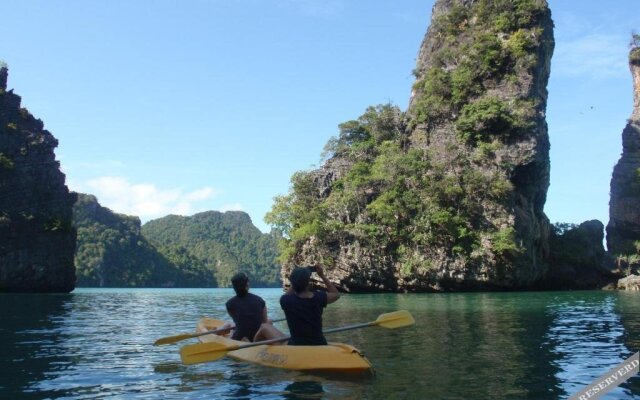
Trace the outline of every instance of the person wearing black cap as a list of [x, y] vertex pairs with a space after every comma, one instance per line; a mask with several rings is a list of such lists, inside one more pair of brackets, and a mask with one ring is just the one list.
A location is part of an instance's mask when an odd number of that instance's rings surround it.
[[249, 277], [244, 273], [236, 273], [231, 280], [236, 295], [226, 302], [226, 307], [227, 311], [236, 325], [231, 338], [237, 340], [259, 341], [284, 336], [284, 334], [277, 330], [269, 321], [265, 301], [260, 297], [249, 292]]
[[[280, 303], [286, 317], [291, 336], [288, 345], [326, 345], [327, 342], [322, 332], [322, 317], [323, 309], [329, 304], [334, 302], [340, 298], [340, 294], [333, 284], [325, 276], [322, 267], [318, 266], [294, 268], [289, 277], [291, 285], [287, 293], [280, 297]], [[327, 292], [309, 290], [309, 282], [311, 274], [315, 271], [327, 287]]]

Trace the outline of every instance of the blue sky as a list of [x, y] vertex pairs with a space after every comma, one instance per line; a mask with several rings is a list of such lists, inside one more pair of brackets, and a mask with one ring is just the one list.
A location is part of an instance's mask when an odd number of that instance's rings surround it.
[[[102, 204], [118, 212], [140, 216], [145, 221], [172, 213], [186, 215], [207, 210], [245, 210], [260, 229], [269, 231], [263, 220], [275, 195], [287, 193], [293, 172], [318, 166], [323, 146], [342, 122], [357, 118], [370, 105], [391, 102], [406, 109], [413, 79], [411, 72], [430, 19], [432, 0], [136, 0], [64, 0], [11, 0], [3, 2], [0, 29], [0, 58], [10, 66], [9, 87], [23, 97], [23, 103], [60, 142], [56, 153], [72, 190], [95, 194]], [[595, 1], [549, 0], [555, 26], [556, 48], [552, 64], [547, 115], [551, 145], [551, 181], [545, 210], [552, 222], [608, 221], [609, 186], [612, 169], [621, 154], [621, 134], [632, 109], [632, 85], [627, 60], [631, 31], [640, 31], [640, 4], [637, 0]]]

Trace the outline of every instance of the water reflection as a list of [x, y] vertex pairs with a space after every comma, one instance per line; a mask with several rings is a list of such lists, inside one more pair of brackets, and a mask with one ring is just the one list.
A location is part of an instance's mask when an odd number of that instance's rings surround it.
[[0, 352], [0, 388], [4, 398], [40, 398], [60, 394], [55, 391], [50, 391], [46, 393], [35, 394], [32, 386], [33, 382], [45, 380], [52, 369], [65, 370], [75, 361], [66, 353], [58, 351], [58, 345], [70, 337], [70, 332], [59, 332], [57, 323], [68, 314], [73, 295], [54, 295], [2, 294], [0, 298], [0, 319], [2, 323], [0, 330], [0, 341], [2, 348]]
[[[468, 294], [455, 294], [395, 295], [394, 300], [384, 302], [393, 307], [410, 309], [417, 321], [413, 329], [388, 331], [378, 328], [354, 334], [349, 339], [362, 344], [373, 363], [379, 365], [378, 376], [390, 384], [376, 388], [392, 398], [400, 393], [411, 398], [419, 393], [427, 398], [553, 398], [563, 394], [555, 377], [554, 356], [543, 344], [543, 337], [552, 320], [544, 311], [544, 302], [530, 295], [524, 305], [521, 294]], [[375, 319], [376, 310], [350, 310], [347, 315], [351, 317], [360, 311], [362, 320]], [[375, 304], [375, 297], [364, 297], [358, 303]]]
[[[634, 353], [625, 345], [624, 336], [630, 335], [637, 341], [638, 330], [626, 332], [619, 313], [620, 294], [616, 292], [576, 292], [558, 294], [547, 307], [547, 311], [553, 318], [552, 326], [548, 330], [546, 337], [553, 353], [558, 356], [556, 363], [559, 368], [557, 376], [564, 390], [570, 395], [576, 393], [602, 374]], [[631, 394], [624, 384], [601, 398], [608, 399], [619, 399]], [[632, 325], [639, 322], [635, 316]]]
[[[640, 294], [631, 292], [618, 292], [617, 296], [616, 311], [620, 317], [620, 321], [624, 329], [621, 339], [627, 349], [629, 354], [634, 354], [640, 350]], [[636, 393], [640, 395], [640, 376], [637, 375], [621, 385], [626, 394]]]
[[291, 383], [285, 387], [285, 392], [283, 397], [286, 399], [322, 399], [325, 392], [321, 383], [314, 381], [296, 381]]

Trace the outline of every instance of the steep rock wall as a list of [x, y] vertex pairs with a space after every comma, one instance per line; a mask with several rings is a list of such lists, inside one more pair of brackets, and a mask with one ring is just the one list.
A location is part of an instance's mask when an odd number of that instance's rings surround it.
[[609, 212], [610, 210], [610, 220], [607, 226], [607, 242], [608, 250], [622, 268], [629, 268], [640, 264], [640, 48], [633, 48], [630, 54], [630, 67], [633, 79], [634, 106], [631, 117], [622, 133], [622, 154], [613, 171], [611, 182]]
[[3, 67], [0, 71], [0, 291], [37, 292], [68, 292], [74, 289], [75, 279], [74, 254], [76, 233], [72, 225], [72, 208], [76, 196], [70, 193], [65, 184], [65, 176], [61, 173], [59, 163], [55, 158], [54, 150], [58, 143], [51, 133], [44, 129], [42, 121], [34, 118], [25, 108], [21, 108], [21, 98], [6, 89], [8, 70]]
[[[475, 204], [462, 211], [478, 221], [472, 223], [473, 228], [482, 231], [484, 226], [491, 226], [499, 232], [509, 232], [517, 247], [516, 251], [501, 252], [496, 243], [498, 238], [487, 229], [481, 237], [486, 251], [474, 259], [448, 259], [442, 261], [442, 276], [450, 275], [463, 282], [478, 282], [500, 287], [529, 287], [541, 280], [547, 272], [549, 222], [543, 211], [549, 182], [549, 142], [545, 117], [550, 62], [554, 47], [553, 24], [546, 1], [517, 2], [483, 1], [447, 1], [438, 1], [434, 6], [431, 25], [422, 45], [416, 70], [417, 79], [408, 112], [410, 121], [412, 145], [426, 150], [444, 170], [446, 175], [463, 182], [468, 181], [469, 170], [485, 176], [493, 175], [509, 182], [510, 187], [498, 196], [490, 196], [491, 188], [476, 198]], [[442, 83], [448, 84], [448, 91], [437, 86]]]
[[550, 258], [551, 269], [540, 287], [547, 289], [566, 290], [577, 289], [590, 289], [612, 287], [618, 277], [612, 269], [603, 244], [604, 240], [604, 225], [599, 220], [590, 220], [579, 225], [567, 224], [554, 224], [550, 240], [551, 253]]

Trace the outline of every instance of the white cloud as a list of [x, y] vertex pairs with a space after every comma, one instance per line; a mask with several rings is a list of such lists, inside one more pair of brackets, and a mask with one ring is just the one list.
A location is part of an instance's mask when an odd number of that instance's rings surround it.
[[205, 187], [205, 188], [200, 189], [190, 193], [187, 195], [187, 199], [193, 201], [202, 201], [207, 199], [213, 196], [214, 195], [214, 191], [213, 189], [209, 187]]
[[216, 193], [212, 187], [205, 187], [189, 192], [185, 192], [181, 189], [163, 189], [149, 183], [142, 183], [136, 184], [129, 182], [126, 178], [114, 176], [105, 176], [89, 180], [83, 184], [73, 187], [72, 190], [91, 193], [97, 197], [100, 204], [111, 209], [116, 212], [125, 214], [138, 216], [144, 221], [151, 219], [165, 216], [169, 214], [187, 215], [213, 208], [204, 204], [199, 204], [214, 197]]
[[628, 73], [628, 40], [618, 35], [594, 33], [567, 41], [557, 41], [552, 63], [552, 74], [575, 77], [583, 77], [593, 79], [603, 79], [613, 77], [625, 77]]

